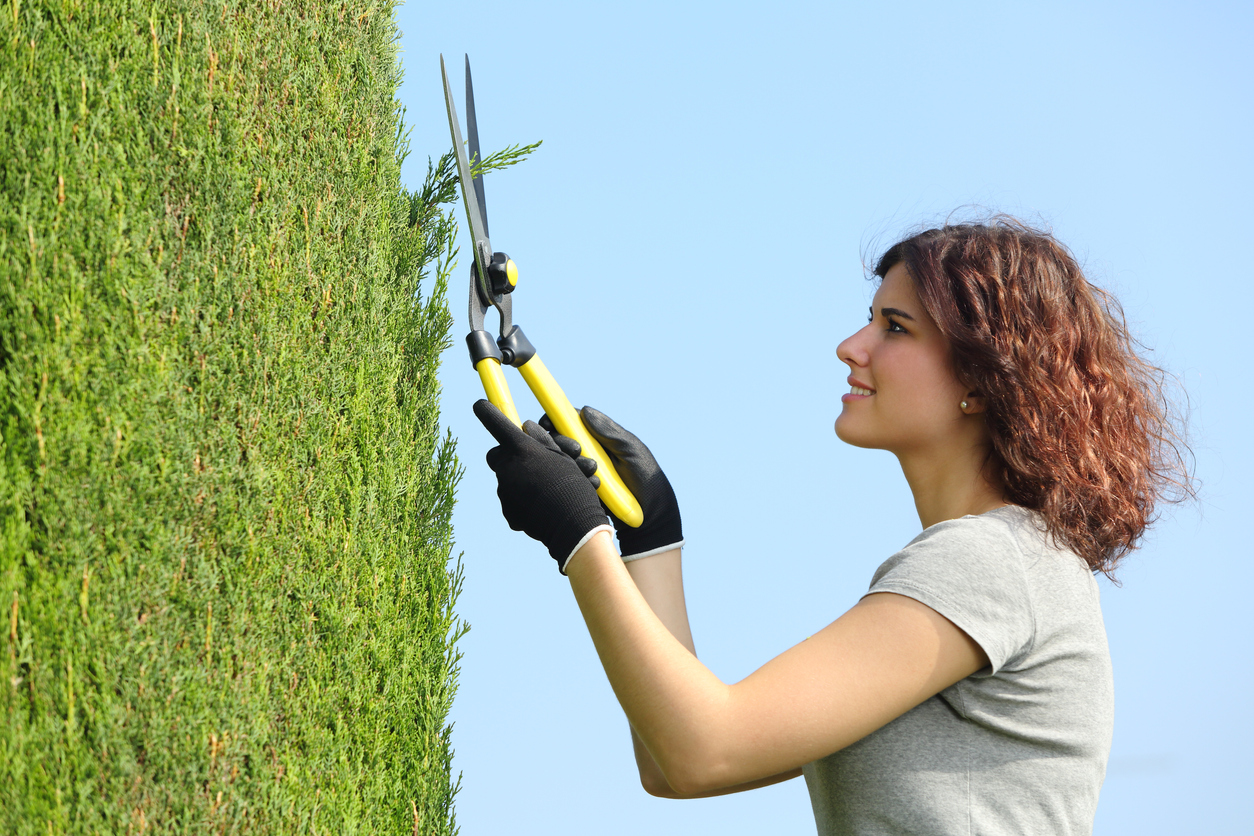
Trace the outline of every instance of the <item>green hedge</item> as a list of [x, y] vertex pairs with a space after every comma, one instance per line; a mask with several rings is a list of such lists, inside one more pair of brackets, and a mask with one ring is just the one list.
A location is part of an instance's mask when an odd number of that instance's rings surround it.
[[11, 0], [0, 9], [0, 727], [0, 833], [444, 833], [454, 831], [448, 713], [455, 682], [458, 573], [449, 569], [453, 491], [460, 472], [450, 438], [440, 439], [436, 369], [450, 324], [444, 296], [453, 221], [438, 205], [453, 196], [447, 155], [413, 195], [399, 184], [407, 143], [395, 95], [400, 79], [393, 0], [181, 0]]

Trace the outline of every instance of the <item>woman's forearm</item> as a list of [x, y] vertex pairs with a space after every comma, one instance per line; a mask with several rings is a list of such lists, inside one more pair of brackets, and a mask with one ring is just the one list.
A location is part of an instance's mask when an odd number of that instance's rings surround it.
[[945, 688], [988, 665], [988, 659], [970, 637], [939, 613], [911, 598], [891, 593], [871, 594], [826, 627], [773, 659], [734, 686], [721, 682], [668, 628], [650, 607], [614, 549], [607, 533], [599, 533], [579, 550], [566, 567], [571, 586], [609, 681], [631, 724], [674, 793], [661, 794], [692, 797], [738, 791], [798, 776], [800, 766], [852, 744]]
[[670, 551], [625, 563], [628, 572], [637, 588], [656, 616], [676, 639], [692, 653], [696, 654], [687, 613], [683, 586], [681, 554], [679, 548]]
[[567, 567], [572, 587], [610, 683], [632, 724], [672, 787], [683, 794], [708, 787], [700, 773], [719, 758], [705, 749], [720, 739], [716, 729], [707, 728], [711, 719], [723, 716], [729, 689], [692, 655], [690, 635], [686, 645], [674, 636], [642, 596], [614, 549], [608, 536], [598, 534], [578, 552]]
[[[696, 655], [687, 614], [683, 587], [681, 553], [679, 549], [667, 552], [627, 562], [626, 567], [637, 588], [654, 613], [672, 635], [690, 652]], [[667, 782], [662, 771], [633, 727], [631, 737], [642, 786], [653, 796], [674, 797], [678, 795]]]
[[[682, 576], [682, 562], [679, 548], [675, 550], [626, 563], [627, 570], [640, 593], [658, 618], [674, 637], [695, 656], [695, 650], [686, 608]], [[697, 798], [741, 792], [800, 776], [800, 770], [793, 770], [758, 780], [710, 791], [682, 794], [675, 791], [667, 782], [663, 772], [633, 727], [631, 734], [642, 786], [651, 794], [662, 797], [677, 798]]]

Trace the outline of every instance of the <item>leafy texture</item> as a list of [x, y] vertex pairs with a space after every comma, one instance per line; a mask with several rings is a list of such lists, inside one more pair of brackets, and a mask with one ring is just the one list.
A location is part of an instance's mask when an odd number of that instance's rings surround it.
[[447, 714], [455, 682], [458, 572], [449, 570], [453, 490], [460, 473], [451, 439], [439, 437], [436, 369], [450, 324], [444, 297], [454, 225], [439, 204], [455, 195], [447, 154], [414, 194], [399, 184], [407, 144], [395, 93], [400, 80], [393, 1], [12, 0], [0, 14], [0, 621], [0, 833], [445, 833], [454, 831]]

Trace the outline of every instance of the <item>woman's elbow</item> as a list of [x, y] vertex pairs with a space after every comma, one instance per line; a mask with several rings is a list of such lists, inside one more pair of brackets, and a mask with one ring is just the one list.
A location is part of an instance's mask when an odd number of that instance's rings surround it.
[[727, 736], [711, 723], [702, 728], [681, 729], [679, 733], [660, 738], [650, 751], [650, 770], [641, 769], [642, 786], [652, 795], [670, 798], [687, 798], [698, 797], [724, 789], [734, 784], [736, 755], [727, 745]]
[[642, 772], [640, 776], [641, 786], [649, 795], [660, 798], [669, 798], [674, 799], [682, 797], [660, 773], [654, 773], [646, 774]]
[[662, 770], [665, 784], [671, 794], [665, 797], [686, 798], [697, 797], [729, 786], [728, 771], [717, 761], [711, 759], [696, 757], [690, 757], [667, 763]]
[[656, 766], [652, 769], [639, 771], [642, 788], [653, 797], [676, 799], [692, 798], [723, 787], [713, 776], [713, 770], [701, 769], [697, 763], [682, 762], [678, 763], [672, 762], [663, 769]]

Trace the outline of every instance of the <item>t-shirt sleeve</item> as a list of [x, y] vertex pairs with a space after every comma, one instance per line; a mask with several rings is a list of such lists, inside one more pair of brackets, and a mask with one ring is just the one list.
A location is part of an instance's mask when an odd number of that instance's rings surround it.
[[1032, 644], [1035, 626], [1022, 554], [1006, 527], [996, 521], [969, 517], [935, 524], [878, 568], [868, 593], [891, 592], [915, 599], [936, 611], [967, 633], [987, 653], [993, 674], [1026, 652]]

